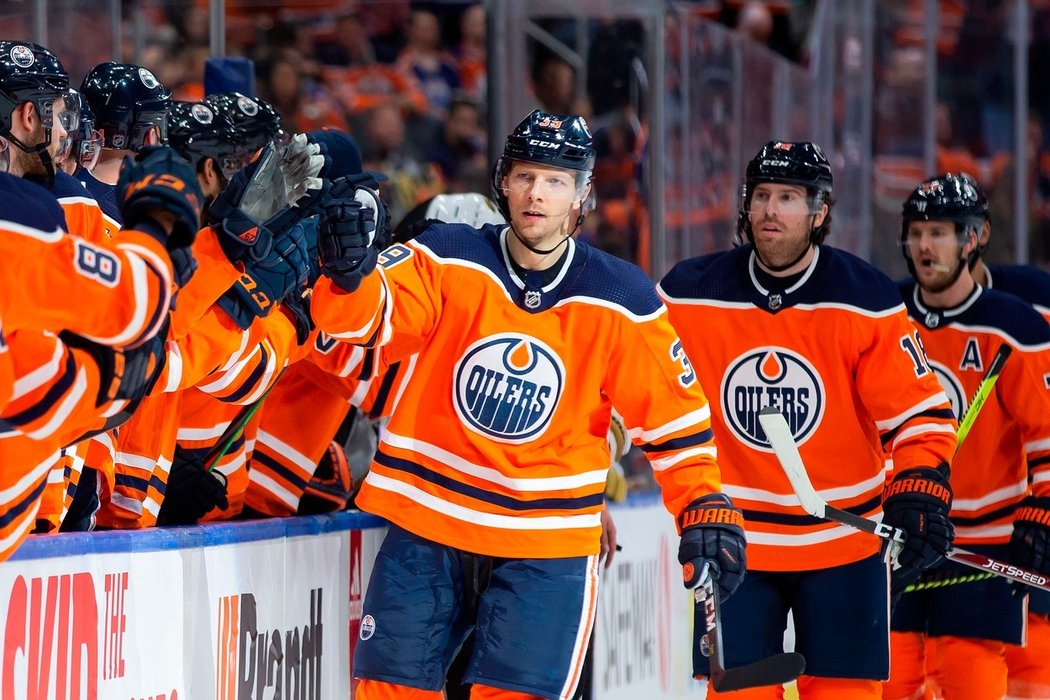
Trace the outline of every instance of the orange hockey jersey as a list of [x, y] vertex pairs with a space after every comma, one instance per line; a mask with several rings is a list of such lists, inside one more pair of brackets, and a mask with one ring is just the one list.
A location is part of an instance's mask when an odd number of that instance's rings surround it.
[[880, 540], [849, 527], [818, 520], [804, 513], [757, 420], [759, 409], [776, 405], [786, 416], [815, 487], [831, 505], [865, 517], [879, 515], [884, 478], [884, 450], [892, 455], [896, 468], [931, 466], [950, 460], [955, 446], [955, 422], [947, 398], [931, 374], [923, 372], [921, 348], [893, 283], [867, 263], [834, 248], [819, 247], [811, 265], [794, 285], [781, 292], [769, 292], [757, 279], [751, 246], [693, 259], [677, 264], [658, 286], [702, 383], [711, 393], [713, 421], [719, 444], [724, 489], [745, 512], [749, 568], [774, 571], [813, 570], [854, 562], [876, 553]]
[[692, 500], [721, 488], [706, 399], [652, 285], [641, 270], [569, 238], [559, 275], [544, 286], [521, 280], [510, 268], [505, 226], [432, 225], [408, 245], [395, 245], [381, 254], [381, 265], [354, 294], [342, 294], [323, 278], [314, 289], [313, 311], [319, 327], [333, 336], [358, 344], [383, 344], [407, 338], [421, 341], [415, 370], [382, 436], [376, 457], [357, 499], [358, 506], [429, 539], [472, 552], [502, 557], [547, 558], [598, 554], [604, 488], [610, 460], [606, 437], [613, 403], [622, 415], [633, 440], [650, 454], [668, 511], [677, 516]]
[[955, 309], [932, 309], [923, 304], [916, 284], [910, 281], [899, 285], [910, 315], [919, 332], [927, 357], [926, 370], [941, 382], [958, 416], [963, 415], [1000, 343], [1007, 343], [1015, 349], [952, 463], [951, 482], [955, 494], [951, 516], [956, 528], [956, 542], [962, 545], [1007, 542], [1011, 536], [1015, 506], [1031, 491], [1035, 496], [1050, 496], [1050, 328], [1031, 305], [1011, 295], [977, 286], [965, 301]]
[[289, 368], [267, 397], [263, 406], [254, 450], [250, 456], [249, 483], [246, 504], [257, 512], [275, 516], [294, 515], [297, 511], [303, 494], [314, 473], [316, 466], [353, 406], [370, 420], [388, 416], [399, 397], [415, 363], [414, 356], [388, 367], [376, 358], [382, 354], [375, 350], [341, 343], [325, 334], [318, 334], [310, 355]]
[[170, 302], [172, 272], [164, 245], [147, 234], [127, 230], [111, 243], [90, 243], [79, 237], [67, 235], [63, 212], [54, 197], [39, 185], [4, 174], [0, 179], [0, 252], [7, 260], [18, 261], [7, 266], [3, 277], [4, 291], [0, 298], [0, 318], [8, 332], [20, 328], [56, 331], [66, 329], [103, 344], [118, 346], [134, 346], [156, 333], [163, 322]]

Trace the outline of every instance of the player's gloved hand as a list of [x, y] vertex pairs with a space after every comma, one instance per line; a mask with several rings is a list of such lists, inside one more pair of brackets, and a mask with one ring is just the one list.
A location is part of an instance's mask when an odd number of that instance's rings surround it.
[[333, 184], [324, 204], [319, 224], [318, 237], [321, 269], [338, 287], [347, 292], [356, 290], [363, 278], [372, 272], [376, 265], [379, 249], [387, 241], [387, 209], [377, 191], [363, 184], [356, 184], [352, 179], [341, 179]]
[[99, 344], [68, 331], [62, 331], [58, 336], [66, 346], [80, 350], [90, 355], [99, 369], [100, 383], [95, 406], [100, 406], [113, 401], [124, 401], [136, 406], [141, 399], [151, 391], [166, 363], [165, 343], [167, 325], [161, 331], [133, 349], [118, 349]]
[[316, 228], [311, 221], [300, 221], [277, 237], [272, 239], [268, 253], [259, 260], [248, 258], [242, 262], [244, 270], [240, 278], [216, 302], [234, 319], [242, 329], [246, 329], [255, 318], [261, 318], [269, 314], [277, 302], [305, 289], [311, 276], [311, 270], [317, 268], [310, 253], [311, 246], [316, 250], [316, 244], [311, 245], [308, 236], [315, 235]]
[[947, 462], [935, 468], [923, 467], [902, 470], [886, 487], [883, 494], [883, 522], [907, 533], [907, 540], [896, 556], [896, 563], [892, 575], [892, 590], [897, 591], [917, 579], [921, 572], [940, 563], [952, 545], [954, 529], [949, 517], [953, 497]]
[[345, 509], [353, 492], [353, 483], [347, 458], [341, 445], [333, 441], [326, 452], [321, 458], [301, 497], [297, 512], [301, 515], [307, 515], [338, 511]]
[[681, 533], [679, 560], [683, 567], [683, 580], [686, 588], [691, 589], [698, 585], [706, 563], [710, 563], [717, 578], [721, 600], [727, 599], [737, 589], [744, 577], [746, 568], [746, 542], [743, 526], [743, 515], [733, 504], [729, 497], [721, 493], [711, 493], [690, 503], [678, 517], [678, 526]]
[[1009, 561], [1017, 566], [1036, 571], [1045, 575], [1050, 575], [1050, 497], [1042, 497], [1028, 496], [1020, 505], [1015, 513], [1013, 530], [1009, 545]]
[[224, 509], [229, 506], [227, 494], [227, 481], [225, 475], [218, 471], [208, 471], [204, 466], [203, 451], [176, 448], [158, 518], [158, 525], [177, 525], [194, 524], [215, 508]]
[[140, 150], [134, 158], [125, 158], [116, 187], [116, 195], [125, 228], [134, 229], [148, 220], [167, 232], [166, 247], [170, 250], [187, 247], [191, 245], [200, 227], [200, 216], [204, 198], [193, 167], [167, 146], [148, 146]]

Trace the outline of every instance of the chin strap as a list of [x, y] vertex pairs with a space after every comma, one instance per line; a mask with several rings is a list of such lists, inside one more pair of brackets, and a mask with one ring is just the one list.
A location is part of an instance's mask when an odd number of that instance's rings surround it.
[[29, 153], [35, 153], [39, 158], [47, 173], [47, 189], [53, 189], [55, 183], [56, 171], [55, 163], [47, 149], [50, 142], [50, 129], [45, 130], [45, 140], [35, 146], [28, 146], [9, 133], [3, 135], [9, 143], [14, 145], [24, 152]]

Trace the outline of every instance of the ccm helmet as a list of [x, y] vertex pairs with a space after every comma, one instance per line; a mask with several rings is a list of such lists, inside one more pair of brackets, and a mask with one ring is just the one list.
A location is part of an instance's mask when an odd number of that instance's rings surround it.
[[[767, 182], [802, 186], [806, 188], [810, 213], [814, 215], [820, 212], [822, 206], [829, 202], [832, 194], [833, 180], [830, 164], [819, 146], [811, 142], [797, 142], [769, 141], [748, 164], [742, 189], [737, 231], [743, 234], [749, 242], [753, 239], [749, 215], [751, 199], [757, 184]], [[828, 217], [822, 225], [813, 229], [811, 233], [811, 241], [818, 244], [826, 235]]]
[[95, 66], [84, 79], [80, 91], [85, 97], [96, 117], [96, 128], [103, 134], [103, 147], [107, 149], [137, 151], [147, 144], [147, 135], [154, 130], [160, 143], [167, 143], [168, 112], [171, 102], [171, 92], [159, 82], [151, 71], [136, 65], [107, 62]]
[[[596, 153], [592, 143], [592, 137], [584, 118], [574, 115], [563, 116], [548, 113], [541, 110], [535, 110], [521, 121], [506, 140], [504, 149], [494, 168], [492, 184], [494, 197], [501, 213], [509, 220], [508, 202], [502, 184], [514, 161], [523, 161], [576, 171], [577, 191], [581, 190], [589, 184]], [[593, 209], [594, 198], [590, 196], [580, 211], [580, 223], [587, 212]]]

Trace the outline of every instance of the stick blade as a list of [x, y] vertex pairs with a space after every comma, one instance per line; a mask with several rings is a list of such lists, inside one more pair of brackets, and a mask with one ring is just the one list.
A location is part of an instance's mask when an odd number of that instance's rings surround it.
[[711, 677], [711, 685], [717, 692], [725, 692], [757, 687], [782, 685], [798, 678], [805, 671], [805, 659], [800, 653], [789, 652], [762, 659], [746, 666], [725, 670], [720, 674]]
[[758, 419], [772, 448], [804, 510], [815, 517], [825, 518], [826, 501], [817, 493], [810, 480], [792, 433], [783, 415], [775, 407], [765, 407], [759, 412]]

